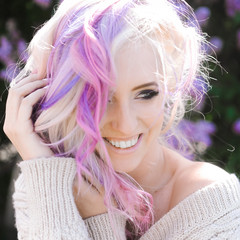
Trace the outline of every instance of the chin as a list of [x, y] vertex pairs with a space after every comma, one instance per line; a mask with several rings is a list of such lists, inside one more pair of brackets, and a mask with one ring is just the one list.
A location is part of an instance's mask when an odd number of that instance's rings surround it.
[[134, 159], [121, 157], [121, 159], [111, 158], [111, 160], [113, 167], [116, 172], [122, 172], [130, 174], [132, 172], [137, 169], [140, 164], [141, 161], [139, 157]]

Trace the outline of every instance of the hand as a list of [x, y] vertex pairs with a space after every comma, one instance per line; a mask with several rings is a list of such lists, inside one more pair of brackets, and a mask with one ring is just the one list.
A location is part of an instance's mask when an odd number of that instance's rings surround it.
[[87, 180], [82, 180], [80, 184], [80, 190], [78, 194], [78, 186], [79, 184], [77, 180], [75, 180], [73, 186], [73, 193], [76, 205], [79, 212], [82, 218], [84, 219], [101, 214], [107, 212], [107, 209], [104, 203], [104, 196], [105, 192], [103, 186], [95, 182], [92, 184]]
[[23, 160], [33, 159], [41, 157], [48, 157], [53, 155], [52, 151], [47, 147], [43, 145], [40, 137], [36, 134], [31, 118], [33, 107], [45, 94], [47, 84], [48, 84], [47, 80], [39, 80], [40, 76], [36, 73], [33, 73], [18, 82], [9, 89], [9, 92], [6, 105], [6, 115], [3, 129], [6, 134], [17, 150], [21, 156]]

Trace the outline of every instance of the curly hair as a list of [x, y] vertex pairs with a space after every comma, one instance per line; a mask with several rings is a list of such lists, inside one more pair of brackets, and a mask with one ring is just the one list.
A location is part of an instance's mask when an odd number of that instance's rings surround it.
[[[164, 114], [164, 123], [160, 139], [162, 144], [169, 145], [168, 137], [174, 135], [179, 140], [179, 134], [176, 127], [186, 112], [199, 102], [203, 93], [199, 91], [194, 82], [197, 81], [203, 84], [208, 84], [208, 72], [205, 64], [207, 57], [202, 47], [205, 39], [197, 25], [192, 10], [185, 1], [158, 0], [64, 0], [59, 6], [52, 18], [39, 29], [29, 45], [29, 58], [25, 67], [17, 78], [30, 70], [37, 69], [43, 78], [49, 78], [49, 85], [46, 95], [36, 107], [34, 114], [35, 130], [43, 139], [44, 143], [50, 147], [57, 156], [70, 156], [76, 158], [78, 177], [89, 176], [102, 184], [105, 190], [105, 201], [109, 214], [116, 213], [124, 215], [134, 226], [136, 233], [144, 233], [153, 222], [152, 196], [146, 192], [127, 174], [114, 171], [103, 140], [100, 133], [99, 124], [107, 107], [109, 90], [115, 83], [116, 76], [114, 58], [121, 47], [128, 42], [136, 43], [141, 41], [149, 43], [156, 53], [156, 74], [158, 74], [163, 99], [162, 106], [159, 106], [159, 111]], [[104, 154], [105, 162], [95, 150], [98, 143]], [[114, 232], [118, 237], [117, 228], [114, 224], [114, 218], [111, 217]], [[192, 151], [190, 142], [186, 151]], [[176, 151], [179, 151], [181, 147], [178, 143]], [[180, 142], [185, 138], [181, 136]]]

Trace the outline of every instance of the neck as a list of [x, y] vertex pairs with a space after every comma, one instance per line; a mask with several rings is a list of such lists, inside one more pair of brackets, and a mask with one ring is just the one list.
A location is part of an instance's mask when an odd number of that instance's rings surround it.
[[169, 154], [168, 150], [164, 147], [162, 147], [157, 141], [156, 144], [151, 147], [150, 150], [141, 163], [134, 171], [128, 174], [132, 177], [140, 184], [143, 189], [151, 194], [154, 194], [155, 192], [160, 190], [164, 188], [169, 182], [172, 178], [174, 174], [175, 170], [174, 165], [170, 163], [172, 162], [169, 158]]

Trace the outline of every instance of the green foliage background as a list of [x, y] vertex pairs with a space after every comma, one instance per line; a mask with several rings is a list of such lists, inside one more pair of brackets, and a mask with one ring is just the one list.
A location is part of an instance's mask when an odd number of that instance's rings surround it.
[[203, 113], [205, 114], [206, 120], [212, 121], [217, 127], [217, 132], [212, 136], [213, 144], [208, 150], [204, 158], [209, 161], [214, 162], [228, 171], [240, 174], [240, 135], [233, 131], [233, 125], [236, 120], [240, 118], [240, 48], [237, 47], [237, 42], [240, 41], [237, 37], [237, 33], [240, 29], [240, 12], [236, 12], [235, 16], [229, 17], [227, 13], [226, 1], [220, 1], [202, 0], [196, 1], [192, 0], [188, 2], [195, 9], [201, 6], [205, 6], [209, 7], [211, 11], [211, 15], [206, 26], [203, 27], [203, 31], [208, 33], [209, 37], [216, 36], [220, 37], [223, 41], [223, 50], [215, 56], [222, 67], [211, 64], [210, 66], [212, 70], [211, 77], [216, 80], [211, 80], [212, 90], [208, 93], [210, 98], [206, 100], [205, 107]]

